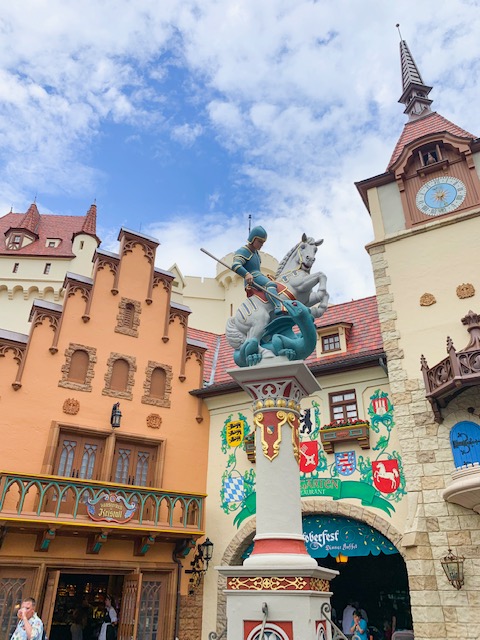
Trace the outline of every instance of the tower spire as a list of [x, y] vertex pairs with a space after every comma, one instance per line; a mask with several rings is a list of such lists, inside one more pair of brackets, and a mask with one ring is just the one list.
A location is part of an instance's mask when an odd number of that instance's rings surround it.
[[[410, 120], [414, 120], [419, 117], [431, 112], [430, 106], [432, 101], [428, 96], [432, 88], [424, 83], [422, 78], [407, 44], [405, 40], [400, 39], [400, 56], [402, 76], [402, 81], [403, 93], [398, 101], [406, 106], [404, 111], [408, 116]], [[399, 29], [400, 38], [402, 37]]]

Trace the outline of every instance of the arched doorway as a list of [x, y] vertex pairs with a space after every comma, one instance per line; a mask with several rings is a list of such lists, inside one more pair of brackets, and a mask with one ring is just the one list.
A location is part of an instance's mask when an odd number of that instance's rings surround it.
[[320, 566], [338, 570], [340, 574], [330, 583], [333, 594], [331, 602], [337, 622], [341, 622], [346, 605], [351, 604], [364, 610], [367, 614], [369, 627], [375, 627], [380, 632], [378, 637], [382, 637], [385, 625], [390, 624], [394, 615], [403, 628], [411, 628], [410, 602], [407, 572], [405, 562], [395, 546], [377, 530], [367, 524], [351, 518], [339, 515], [304, 515], [303, 530], [308, 551], [317, 561]]

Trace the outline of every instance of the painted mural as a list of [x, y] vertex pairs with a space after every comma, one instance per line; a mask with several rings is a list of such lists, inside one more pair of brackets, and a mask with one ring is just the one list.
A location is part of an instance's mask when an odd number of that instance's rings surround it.
[[[299, 431], [300, 435], [300, 480], [302, 496], [327, 496], [334, 500], [357, 499], [365, 506], [383, 511], [390, 516], [395, 512], [395, 506], [406, 494], [401, 454], [391, 445], [391, 435], [395, 426], [393, 406], [386, 392], [377, 389], [370, 399], [368, 410], [369, 420], [350, 420], [322, 425], [320, 406], [314, 399], [309, 407], [302, 412]], [[222, 484], [220, 493], [222, 510], [227, 514], [235, 512], [234, 524], [238, 527], [247, 518], [255, 513], [256, 503], [254, 468], [242, 473], [237, 468], [237, 456], [239, 449], [244, 457], [246, 439], [253, 434], [245, 416], [240, 414], [234, 419], [232, 413], [226, 420], [221, 434], [222, 452], [227, 455], [226, 468], [222, 476]], [[358, 445], [362, 448], [360, 453], [351, 447]]]
[[[246, 439], [253, 434], [250, 426], [244, 414], [238, 413], [238, 417], [234, 419], [231, 413], [227, 418], [221, 432], [221, 450], [227, 457], [226, 468], [222, 475], [220, 495], [222, 510], [227, 514], [236, 513], [234, 523], [238, 528], [242, 521], [256, 513], [255, 470], [251, 468], [242, 473], [238, 468], [238, 451], [244, 458], [246, 449]], [[242, 458], [242, 467], [244, 462]]]

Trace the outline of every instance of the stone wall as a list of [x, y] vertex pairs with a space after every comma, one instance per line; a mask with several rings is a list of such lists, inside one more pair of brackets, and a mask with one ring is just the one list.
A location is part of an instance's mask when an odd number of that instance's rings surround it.
[[[380, 322], [388, 364], [389, 380], [408, 491], [409, 515], [402, 541], [399, 548], [406, 562], [409, 581], [415, 640], [424, 640], [480, 638], [480, 516], [471, 510], [444, 501], [442, 491], [449, 484], [454, 466], [449, 437], [450, 430], [455, 423], [461, 420], [479, 421], [465, 410], [470, 406], [480, 407], [480, 393], [472, 389], [460, 395], [443, 410], [444, 422], [436, 424], [429, 402], [425, 398], [424, 380], [420, 376], [420, 360], [418, 378], [409, 378], [403, 367], [404, 355], [399, 345], [399, 334], [396, 328], [396, 315], [393, 298], [389, 289], [388, 267], [383, 246], [377, 245], [369, 248], [375, 278]], [[465, 555], [465, 586], [459, 591], [450, 585], [443, 572], [440, 561], [450, 547], [459, 555]]]
[[179, 629], [178, 630], [178, 640], [201, 640], [202, 624], [203, 585], [203, 583], [195, 589], [194, 594], [181, 596], [180, 601]]

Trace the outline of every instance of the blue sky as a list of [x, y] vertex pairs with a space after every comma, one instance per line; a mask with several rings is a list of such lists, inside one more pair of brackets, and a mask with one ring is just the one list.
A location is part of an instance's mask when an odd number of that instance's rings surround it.
[[280, 259], [304, 232], [325, 240], [317, 258], [318, 268], [327, 273], [332, 302], [340, 302], [374, 293], [369, 257], [363, 247], [373, 238], [370, 220], [353, 183], [384, 171], [406, 119], [402, 107], [397, 21], [426, 83], [432, 86], [433, 109], [476, 135], [480, 135], [478, 108], [480, 95], [479, 2], [472, 0], [386, 2], [382, 0], [264, 0], [81, 0], [24, 0], [2, 6], [0, 25], [0, 213], [25, 211], [35, 197], [41, 213], [83, 215], [95, 199], [98, 207], [98, 230], [105, 248], [114, 250], [121, 225], [158, 237], [157, 265], [166, 269], [176, 262], [184, 274], [213, 276], [216, 266], [198, 250], [203, 246], [222, 257], [246, 239], [249, 215], [270, 232], [266, 250]]

